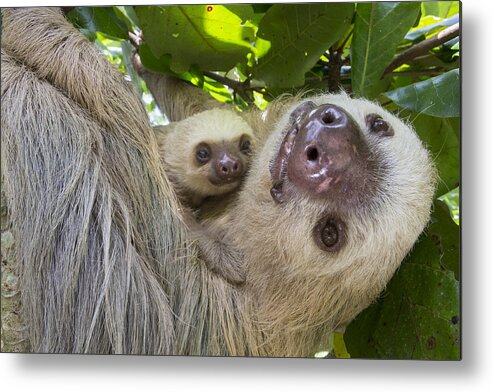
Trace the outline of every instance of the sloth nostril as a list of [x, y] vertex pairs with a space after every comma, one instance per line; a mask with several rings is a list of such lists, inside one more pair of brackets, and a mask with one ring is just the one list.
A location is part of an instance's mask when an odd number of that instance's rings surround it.
[[337, 119], [337, 116], [331, 111], [329, 111], [323, 115], [322, 120], [325, 124], [330, 124], [334, 123]]
[[224, 165], [221, 169], [223, 173], [227, 173], [228, 172], [228, 168], [226, 167]]
[[236, 163], [234, 163], [233, 168], [234, 171], [237, 171], [238, 169], [238, 164]]
[[310, 161], [315, 161], [318, 159], [319, 153], [316, 147], [309, 147], [306, 152], [307, 159]]

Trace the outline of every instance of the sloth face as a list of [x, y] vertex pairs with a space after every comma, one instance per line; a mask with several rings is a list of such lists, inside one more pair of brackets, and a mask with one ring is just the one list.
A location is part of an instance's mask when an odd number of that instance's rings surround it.
[[[257, 190], [260, 212], [252, 219], [256, 222], [264, 220], [266, 227], [284, 227], [283, 231], [277, 235], [275, 243], [282, 257], [274, 260], [276, 274], [281, 264], [285, 273], [322, 276], [339, 272], [349, 267], [362, 266], [361, 272], [373, 273], [379, 269], [392, 274], [427, 223], [435, 184], [434, 169], [428, 154], [412, 128], [376, 104], [342, 94], [317, 96], [299, 103], [287, 111], [267, 141], [252, 172], [262, 172], [259, 178], [249, 178], [248, 188]], [[264, 272], [271, 267], [265, 265]]]
[[238, 184], [242, 178], [248, 166], [248, 158], [251, 153], [251, 139], [249, 135], [244, 134], [239, 137], [229, 138], [225, 134], [224, 139], [211, 141], [203, 141], [197, 144], [194, 150], [194, 163], [197, 170], [201, 172], [214, 187], [222, 187], [233, 184]]
[[168, 169], [175, 181], [183, 191], [183, 194], [205, 197], [220, 195], [235, 191], [240, 184], [248, 167], [255, 140], [251, 127], [235, 112], [224, 109], [211, 109], [194, 115], [184, 120], [174, 123], [172, 130], [168, 135], [164, 156]]
[[393, 127], [377, 113], [369, 113], [365, 115], [365, 130], [362, 129], [349, 112], [342, 107], [332, 103], [317, 105], [312, 101], [306, 101], [294, 109], [289, 118], [288, 127], [277, 154], [272, 161], [269, 168], [272, 180], [271, 194], [274, 201], [280, 204], [300, 195], [305, 199], [312, 199], [321, 203], [329, 202], [331, 206], [324, 211], [313, 229], [313, 238], [316, 245], [325, 252], [337, 252], [344, 246], [346, 241], [346, 225], [343, 218], [347, 210], [356, 209], [366, 204], [378, 193], [387, 172], [386, 162], [382, 152], [372, 146], [371, 142], [365, 138], [364, 132], [380, 138], [388, 138], [394, 135]]

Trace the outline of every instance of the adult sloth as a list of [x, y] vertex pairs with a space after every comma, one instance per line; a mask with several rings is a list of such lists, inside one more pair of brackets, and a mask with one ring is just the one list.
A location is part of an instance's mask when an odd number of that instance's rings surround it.
[[428, 221], [434, 186], [434, 172], [429, 156], [412, 129], [377, 105], [342, 95], [323, 95], [304, 100], [279, 101], [265, 114], [250, 112], [247, 119], [262, 137], [243, 188], [223, 216], [209, 224], [214, 240], [221, 239], [205, 257], [240, 257], [246, 270], [246, 283], [238, 287], [230, 284], [206, 268], [195, 237], [187, 230], [179, 203], [160, 164], [157, 146], [141, 103], [123, 79], [55, 8], [2, 9], [2, 159], [8, 204], [11, 213], [22, 292], [23, 312], [33, 352], [141, 353], [148, 354], [310, 356], [330, 331], [345, 325], [380, 293]]

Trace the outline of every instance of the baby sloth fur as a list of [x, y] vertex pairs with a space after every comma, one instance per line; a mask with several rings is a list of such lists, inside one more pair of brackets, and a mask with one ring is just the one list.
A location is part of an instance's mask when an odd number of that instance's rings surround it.
[[[411, 126], [372, 102], [343, 95], [325, 94], [305, 99], [280, 99], [271, 103], [266, 112], [252, 110], [243, 116], [259, 136], [243, 184], [222, 215], [206, 227], [220, 243], [204, 238], [201, 246], [187, 225], [183, 207], [162, 166], [156, 141], [138, 96], [102, 56], [55, 8], [2, 9], [2, 117], [2, 170], [19, 268], [22, 310], [33, 352], [119, 353], [193, 355], [310, 356], [320, 349], [331, 331], [343, 327], [378, 297], [428, 222], [436, 177], [431, 159]], [[246, 271], [244, 284], [236, 287], [212, 272], [207, 263], [240, 258]], [[174, 101], [167, 101], [172, 121], [181, 121], [185, 106], [178, 92]], [[198, 107], [212, 105], [202, 93]], [[186, 98], [193, 108], [195, 94], [189, 89]], [[203, 246], [212, 246], [213, 252], [199, 252]], [[165, 90], [170, 99], [175, 91]]]
[[[215, 234], [196, 219], [202, 216], [221, 216], [228, 204], [228, 198], [222, 197], [238, 190], [248, 168], [250, 156], [255, 142], [253, 130], [245, 120], [232, 110], [216, 108], [197, 113], [180, 121], [173, 122], [169, 125], [154, 128], [161, 158], [167, 174], [184, 206], [183, 213], [192, 236], [196, 238], [205, 263], [209, 269], [233, 284], [242, 284], [246, 278], [241, 255], [224, 246], [220, 234]], [[196, 209], [195, 214], [189, 208]], [[206, 198], [208, 202], [203, 208]]]

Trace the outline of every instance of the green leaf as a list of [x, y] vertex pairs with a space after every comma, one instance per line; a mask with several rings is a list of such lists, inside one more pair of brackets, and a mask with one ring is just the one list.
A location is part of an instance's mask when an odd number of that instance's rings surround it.
[[124, 40], [128, 39], [128, 32], [127, 27], [123, 21], [119, 19], [114, 10], [113, 7], [76, 7], [66, 15], [70, 21], [79, 29], [85, 29], [92, 32], [100, 32], [110, 38]]
[[239, 17], [243, 23], [247, 22], [245, 21], [251, 20], [254, 16], [254, 10], [252, 6], [253, 5], [243, 4], [224, 4], [224, 7], [229, 11], [233, 13]]
[[129, 30], [134, 30], [135, 26], [138, 26], [139, 24], [137, 16], [132, 6], [114, 6], [113, 8], [117, 17], [123, 21], [126, 25]]
[[331, 335], [333, 354], [336, 358], [350, 358], [350, 356], [348, 352], [345, 344], [344, 339], [342, 334], [337, 332], [335, 332]]
[[139, 55], [142, 63], [146, 69], [153, 72], [164, 73], [169, 73], [173, 74], [170, 67], [171, 61], [171, 57], [169, 54], [165, 54], [159, 57], [156, 57], [147, 43], [143, 42], [139, 48]]
[[456, 117], [460, 115], [460, 78], [458, 69], [453, 69], [441, 75], [384, 93], [384, 95], [391, 99], [400, 107], [416, 112], [438, 117]]
[[[420, 39], [425, 39], [429, 35], [437, 32], [442, 29], [446, 27], [451, 26], [459, 22], [459, 15], [457, 14], [449, 18], [435, 23], [424, 25], [407, 33], [405, 37], [408, 40], [414, 41]], [[430, 16], [422, 18], [428, 21], [437, 20]]]
[[220, 83], [206, 77], [205, 76], [203, 83], [203, 90], [209, 92], [213, 97], [221, 102], [227, 102], [229, 103], [233, 101], [232, 96], [230, 92], [225, 86]]
[[251, 52], [251, 43], [255, 40], [254, 29], [250, 26], [241, 25], [243, 20], [254, 14], [250, 6], [241, 5], [232, 13], [233, 5], [224, 6], [218, 5], [189, 5], [187, 6], [140, 6], [135, 8], [147, 44], [157, 58], [167, 54], [171, 55], [171, 69], [177, 73], [188, 71], [193, 64], [203, 70], [226, 71], [233, 67], [239, 62], [246, 61], [246, 55]]
[[[365, 359], [381, 358], [379, 351], [377, 349], [374, 336], [379, 326], [379, 320], [382, 309], [384, 305], [381, 297], [379, 301], [371, 305], [363, 311], [347, 326], [343, 337], [347, 351], [351, 358], [367, 358]], [[382, 296], [387, 294], [385, 292]]]
[[459, 284], [449, 266], [458, 269], [459, 259], [459, 234], [457, 226], [443, 208], [437, 205], [433, 214], [432, 223], [389, 284], [387, 289], [378, 302], [361, 313], [347, 328], [344, 338], [348, 351], [352, 358], [382, 358], [456, 360], [460, 358], [459, 299]]
[[458, 1], [426, 1], [422, 3], [422, 9], [423, 15], [432, 15], [444, 19], [453, 15], [459, 13], [460, 6]]
[[271, 42], [271, 47], [267, 55], [261, 58], [254, 70], [255, 79], [262, 80], [270, 87], [292, 87], [304, 85], [305, 73], [313, 67], [325, 51], [342, 36], [349, 26], [354, 10], [354, 3], [319, 3], [317, 4], [276, 4], [270, 7], [259, 24], [258, 37]]
[[352, 69], [352, 87], [355, 95], [373, 98], [385, 89], [389, 81], [381, 79], [385, 69], [391, 62], [398, 46], [415, 21], [420, 9], [420, 2], [371, 2], [369, 3], [358, 3], [356, 13], [351, 51]]
[[122, 55], [126, 70], [134, 87], [141, 96], [143, 93], [142, 83], [140, 78], [134, 68], [132, 64], [133, 48], [129, 42], [126, 41], [121, 44], [122, 51]]
[[433, 268], [439, 269], [443, 271], [447, 270], [453, 272], [455, 279], [460, 280], [460, 243], [459, 239], [460, 231], [459, 227], [454, 221], [450, 215], [449, 209], [445, 202], [437, 200], [434, 205], [433, 211], [427, 231], [427, 235], [422, 237], [413, 250], [412, 258]]
[[264, 13], [268, 11], [268, 9], [272, 7], [273, 5], [274, 4], [262, 3], [253, 3], [252, 6], [255, 13]]
[[459, 202], [460, 194], [460, 186], [451, 191], [439, 197], [438, 199], [444, 202], [448, 207], [451, 217], [457, 225], [460, 225], [460, 200]]
[[437, 167], [439, 176], [436, 195], [442, 195], [458, 186], [460, 171], [460, 155], [459, 136], [460, 118], [443, 118], [428, 116], [424, 114], [420, 114], [413, 120], [413, 124], [422, 141], [426, 144]]

